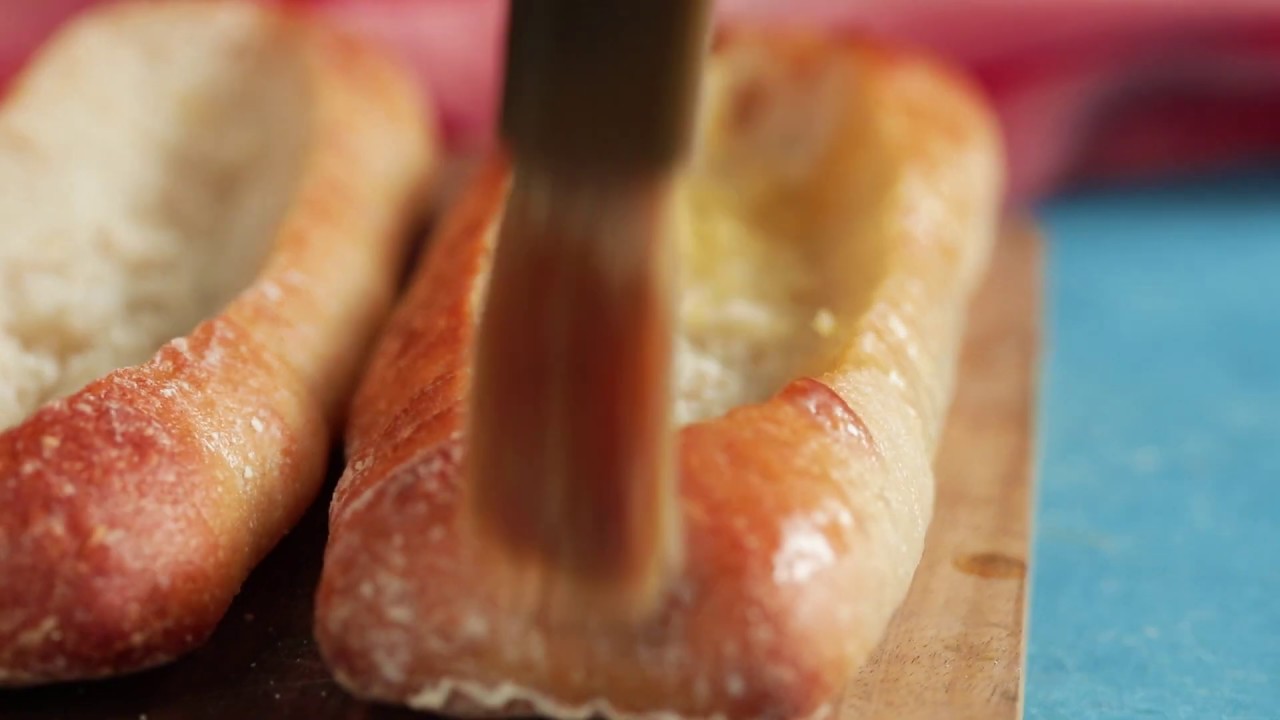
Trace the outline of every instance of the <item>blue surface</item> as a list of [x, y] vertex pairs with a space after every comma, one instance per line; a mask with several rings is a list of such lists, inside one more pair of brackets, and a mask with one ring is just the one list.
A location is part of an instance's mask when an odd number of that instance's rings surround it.
[[1135, 718], [1280, 718], [1280, 170], [1221, 179], [1078, 195], [1049, 203], [1040, 213], [1050, 238], [1048, 360], [1044, 378], [1025, 716], [1033, 720]]

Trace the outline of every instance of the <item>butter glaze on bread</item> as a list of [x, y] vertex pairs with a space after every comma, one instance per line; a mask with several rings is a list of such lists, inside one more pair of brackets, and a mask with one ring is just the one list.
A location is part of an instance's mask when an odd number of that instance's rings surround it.
[[446, 712], [666, 718], [796, 718], [822, 715], [879, 640], [918, 564], [933, 503], [932, 457], [949, 399], [968, 297], [985, 268], [998, 217], [1001, 160], [993, 119], [963, 82], [926, 60], [867, 44], [741, 31], [719, 41], [709, 73], [698, 154], [680, 195], [682, 287], [678, 448], [686, 562], [657, 615], [635, 624], [595, 621], [586, 607], [580, 620], [563, 622], [509, 612], [507, 576], [473, 561], [474, 542], [460, 523], [464, 413], [475, 325], [509, 175], [505, 159], [493, 157], [454, 209], [382, 338], [355, 398], [348, 436], [348, 463], [331, 508], [331, 531], [317, 602], [316, 630], [323, 655], [341, 684], [363, 697]]
[[108, 5], [70, 23], [42, 50], [0, 109], [0, 276], [0, 426], [12, 426], [0, 435], [0, 685], [23, 685], [110, 675], [158, 665], [196, 647], [210, 634], [251, 569], [299, 517], [321, 486], [331, 440], [363, 358], [390, 306], [405, 248], [404, 236], [425, 186], [434, 146], [416, 90], [405, 75], [370, 48], [303, 19], [248, 2], [195, 2]]

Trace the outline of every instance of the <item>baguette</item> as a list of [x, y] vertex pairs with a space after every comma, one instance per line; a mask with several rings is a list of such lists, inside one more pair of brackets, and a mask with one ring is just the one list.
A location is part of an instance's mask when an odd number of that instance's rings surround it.
[[126, 673], [164, 663], [200, 645], [216, 625], [251, 569], [295, 522], [322, 486], [328, 450], [362, 363], [391, 304], [407, 244], [403, 242], [429, 178], [435, 138], [414, 86], [403, 72], [369, 47], [296, 16], [253, 3], [195, 1], [109, 5], [74, 20], [41, 50], [0, 110], [0, 348], [0, 441], [0, 685], [28, 685]]
[[477, 541], [459, 520], [466, 438], [462, 434], [478, 312], [510, 174], [506, 158], [492, 157], [446, 222], [384, 334], [354, 400], [346, 466], [330, 510], [331, 529], [317, 601], [316, 633], [323, 657], [341, 684], [360, 697], [453, 713], [652, 718], [795, 718], [819, 716], [833, 707], [843, 686], [878, 642], [918, 565], [933, 504], [932, 458], [950, 397], [967, 300], [984, 271], [998, 221], [1002, 163], [993, 118], [965, 82], [927, 60], [873, 44], [741, 29], [718, 39], [706, 80], [697, 157], [679, 186], [681, 297], [676, 408], [685, 563], [654, 616], [633, 622], [600, 619], [587, 608], [573, 621], [509, 612], [509, 575], [474, 561]]

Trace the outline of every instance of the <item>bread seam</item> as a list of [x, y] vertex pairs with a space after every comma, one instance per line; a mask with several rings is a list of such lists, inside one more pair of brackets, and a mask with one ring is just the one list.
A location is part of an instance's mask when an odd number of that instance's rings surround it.
[[[609, 700], [601, 696], [577, 705], [562, 703], [549, 696], [524, 687], [506, 683], [488, 687], [475, 683], [444, 678], [436, 686], [421, 689], [405, 702], [410, 708], [447, 714], [478, 717], [494, 712], [515, 716], [533, 715], [568, 720], [584, 720], [595, 717], [605, 717], [620, 720], [727, 720], [724, 712], [701, 716], [683, 715], [676, 711], [658, 710], [632, 713], [617, 710]], [[830, 714], [832, 705], [828, 703], [819, 706], [812, 714], [796, 720], [819, 720]], [[350, 681], [339, 677], [340, 684], [347, 685]]]

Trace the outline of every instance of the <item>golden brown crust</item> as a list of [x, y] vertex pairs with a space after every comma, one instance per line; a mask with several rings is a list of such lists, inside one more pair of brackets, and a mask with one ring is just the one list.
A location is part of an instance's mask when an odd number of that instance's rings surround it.
[[[433, 148], [416, 91], [399, 71], [367, 46], [299, 18], [259, 9], [276, 41], [291, 48], [304, 65], [311, 102], [307, 109], [305, 165], [262, 272], [220, 315], [166, 345], [145, 364], [112, 372], [71, 396], [48, 404], [0, 437], [0, 685], [20, 685], [109, 675], [157, 665], [194, 648], [211, 633], [250, 570], [300, 516], [322, 484], [329, 443], [362, 358], [390, 304], [404, 250], [403, 236], [425, 185]], [[110, 8], [88, 22], [114, 22], [113, 13], [150, 12], [146, 6]], [[200, 22], [201, 6], [192, 3], [188, 22]]]
[[[790, 382], [770, 399], [683, 427], [678, 437], [686, 566], [657, 616], [633, 625], [583, 619], [568, 625], [510, 613], [502, 575], [472, 561], [474, 546], [459, 525], [463, 414], [476, 312], [507, 181], [505, 161], [494, 157], [455, 209], [387, 329], [354, 402], [348, 464], [331, 509], [331, 533], [317, 603], [317, 636], [324, 656], [342, 684], [361, 696], [434, 709], [482, 708], [575, 717], [596, 713], [617, 717], [811, 717], [827, 712], [849, 676], [874, 646], [904, 595], [921, 552], [932, 503], [931, 457], [948, 398], [966, 300], [985, 265], [998, 213], [999, 161], [992, 120], [964, 85], [927, 61], [863, 45], [746, 34], [717, 45], [724, 62], [775, 68], [800, 76], [838, 65], [848, 115], [821, 154], [847, 156], [846, 170], [823, 187], [840, 241], [859, 245], [853, 260], [830, 270], [839, 292], [866, 297], [841, 319], [850, 329], [830, 371]], [[766, 97], [743, 100], [744, 116], [719, 132], [749, 136], [753, 104], [772, 102]]]

